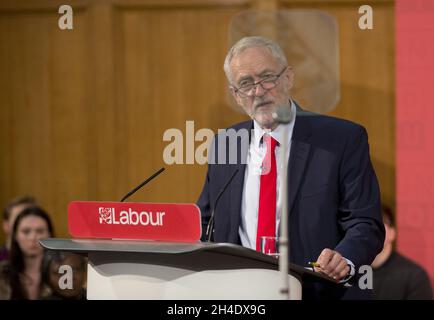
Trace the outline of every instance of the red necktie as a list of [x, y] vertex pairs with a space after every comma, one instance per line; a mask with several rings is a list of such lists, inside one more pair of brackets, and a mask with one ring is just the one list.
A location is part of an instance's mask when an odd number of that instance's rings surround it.
[[[256, 250], [261, 252], [261, 237], [266, 236], [275, 237], [276, 223], [276, 179], [277, 175], [276, 162], [275, 149], [277, 142], [274, 138], [264, 133], [263, 138], [263, 143], [265, 143], [267, 149], [265, 157], [262, 164], [262, 171], [260, 179], [260, 193], [259, 198], [258, 221], [256, 244]], [[268, 248], [274, 251], [276, 248]]]

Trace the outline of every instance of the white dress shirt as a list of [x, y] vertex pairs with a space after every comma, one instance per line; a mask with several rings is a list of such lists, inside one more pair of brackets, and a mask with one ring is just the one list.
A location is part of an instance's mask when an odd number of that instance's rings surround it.
[[[286, 164], [288, 164], [292, 140], [292, 136], [296, 117], [296, 109], [295, 105], [291, 100], [291, 112], [293, 116], [291, 122], [285, 125], [280, 124], [271, 132], [262, 129], [256, 121], [254, 121], [254, 129], [252, 134], [246, 161], [246, 166], [241, 208], [241, 223], [239, 229], [239, 234], [242, 246], [256, 250], [256, 242], [258, 218], [261, 166], [266, 153], [266, 146], [262, 141], [262, 136], [267, 133], [271, 135], [278, 143], [275, 150], [277, 174], [276, 185], [276, 235], [277, 237], [280, 220], [282, 203], [282, 197], [280, 193], [280, 181], [282, 166], [280, 152], [282, 148], [280, 147], [283, 135], [286, 134], [288, 143], [286, 150]], [[347, 282], [355, 273], [355, 269], [354, 265], [351, 261], [344, 257], [350, 267], [350, 274], [339, 282]]]
[[276, 185], [276, 236], [278, 233], [282, 203], [282, 197], [279, 192], [280, 188], [280, 177], [282, 169], [281, 156], [280, 157], [282, 139], [284, 134], [289, 138], [287, 140], [288, 144], [286, 150], [286, 164], [288, 164], [293, 130], [295, 122], [296, 109], [295, 105], [291, 100], [291, 112], [293, 116], [291, 122], [287, 124], [280, 124], [271, 132], [262, 129], [256, 121], [254, 121], [253, 131], [251, 135], [251, 139], [247, 156], [243, 191], [241, 209], [241, 223], [239, 229], [239, 235], [243, 246], [256, 250], [256, 241], [258, 216], [260, 185], [261, 167], [262, 163], [267, 151], [266, 144], [262, 142], [262, 136], [266, 133], [270, 134], [278, 143], [275, 149], [277, 174]]

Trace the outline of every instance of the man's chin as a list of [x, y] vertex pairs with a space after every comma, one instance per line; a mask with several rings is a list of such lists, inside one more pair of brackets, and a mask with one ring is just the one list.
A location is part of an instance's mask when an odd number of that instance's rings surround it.
[[267, 116], [258, 116], [258, 114], [255, 118], [255, 119], [262, 128], [271, 129], [273, 129], [275, 126], [275, 122], [271, 115]]

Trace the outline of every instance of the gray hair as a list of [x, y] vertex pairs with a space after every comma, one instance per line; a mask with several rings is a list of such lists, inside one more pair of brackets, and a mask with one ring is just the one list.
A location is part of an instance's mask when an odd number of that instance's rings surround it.
[[252, 36], [250, 37], [245, 37], [240, 40], [232, 46], [232, 47], [228, 52], [225, 59], [224, 66], [224, 70], [227, 78], [230, 83], [232, 83], [232, 76], [230, 68], [230, 64], [233, 58], [245, 50], [249, 48], [256, 47], [263, 47], [268, 49], [276, 60], [280, 62], [284, 66], [288, 65], [285, 55], [283, 51], [279, 45], [273, 41], [263, 37], [257, 36]]

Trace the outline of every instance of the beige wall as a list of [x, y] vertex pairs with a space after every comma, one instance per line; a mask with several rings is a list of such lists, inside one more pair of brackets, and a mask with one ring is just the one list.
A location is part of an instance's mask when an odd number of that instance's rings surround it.
[[167, 168], [166, 172], [130, 199], [134, 201], [195, 202], [201, 189], [206, 167], [198, 165], [179, 165], [166, 167], [162, 158], [163, 150], [167, 143], [162, 141], [163, 132], [169, 128], [180, 128], [185, 134], [185, 120], [194, 120], [196, 129], [207, 127], [216, 130], [246, 118], [229, 107], [225, 95], [225, 81], [222, 65], [228, 45], [229, 23], [236, 14], [247, 9], [317, 8], [326, 11], [338, 21], [340, 38], [341, 100], [332, 114], [359, 122], [368, 128], [373, 160], [380, 180], [384, 198], [391, 205], [394, 201], [395, 174], [394, 139], [394, 10], [392, 1], [365, 1], [374, 7], [374, 30], [360, 31], [357, 26], [359, 1], [200, 1], [196, 0], [166, 1], [137, 0], [133, 1], [68, 1], [74, 9], [74, 30], [62, 32], [57, 25], [57, 8], [62, 2], [36, 1], [3, 1], [0, 5], [0, 143], [2, 154], [0, 158], [0, 207], [4, 206], [10, 198], [23, 194], [34, 195], [54, 218], [58, 236], [67, 236], [67, 204], [73, 200], [118, 200], [130, 189], [163, 165]]

